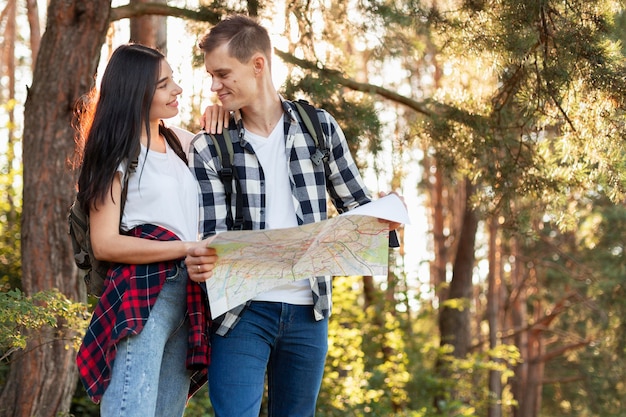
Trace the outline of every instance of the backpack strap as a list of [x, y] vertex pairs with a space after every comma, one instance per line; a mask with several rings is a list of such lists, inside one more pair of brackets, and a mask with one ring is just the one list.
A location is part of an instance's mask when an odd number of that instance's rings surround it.
[[[327, 149], [319, 119], [316, 109], [307, 101], [303, 99], [300, 99], [294, 102], [294, 103], [307, 129], [314, 140], [317, 148], [311, 159], [315, 165], [319, 165], [322, 161], [327, 162], [329, 154], [329, 150]], [[394, 230], [389, 233], [389, 247], [399, 247], [399, 240], [396, 231]], [[315, 123], [312, 122], [314, 119]]]
[[329, 151], [326, 146], [326, 143], [316, 109], [304, 99], [300, 99], [293, 102], [295, 105], [309, 133], [315, 142], [316, 148], [315, 154], [311, 155], [311, 159], [315, 165], [319, 165], [319, 164], [328, 160]]
[[[228, 128], [224, 129], [222, 134], [218, 135], [214, 135], [207, 132], [206, 134], [211, 137], [217, 151], [222, 166], [219, 172], [220, 179], [224, 186], [225, 190], [227, 214], [227, 219], [226, 219], [228, 230], [243, 230], [243, 196], [241, 193], [241, 189], [236, 170], [233, 166], [234, 156], [234, 152]], [[235, 217], [233, 218], [230, 201], [233, 192], [232, 183], [235, 178], [236, 190], [235, 196], [236, 198], [236, 208]]]
[[[222, 135], [214, 135], [207, 132], [214, 144], [222, 166], [219, 172], [220, 179], [224, 186], [227, 204], [226, 205], [227, 212], [226, 221], [228, 230], [243, 230], [243, 196], [241, 192], [241, 187], [234, 164], [234, 152], [230, 134], [228, 129], [224, 129]], [[317, 111], [308, 101], [301, 99], [294, 103], [298, 112], [315, 143], [316, 147], [315, 153], [310, 157], [316, 166], [327, 161], [329, 153], [326, 144]], [[231, 202], [233, 191], [232, 182], [234, 178], [235, 182], [235, 217], [233, 218], [230, 201]]]
[[121, 229], [121, 223], [123, 215], [128, 192], [128, 187], [129, 179], [130, 175], [134, 172], [138, 164], [138, 158], [135, 158], [127, 167], [124, 174], [120, 205], [120, 231]]

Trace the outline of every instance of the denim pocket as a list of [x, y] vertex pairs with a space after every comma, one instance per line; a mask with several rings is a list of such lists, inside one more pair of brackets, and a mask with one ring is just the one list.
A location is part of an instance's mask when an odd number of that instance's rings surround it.
[[178, 281], [183, 278], [180, 278], [185, 275], [185, 270], [184, 266], [183, 261], [179, 261], [174, 263], [173, 267], [167, 271], [166, 276], [166, 282], [174, 282]]

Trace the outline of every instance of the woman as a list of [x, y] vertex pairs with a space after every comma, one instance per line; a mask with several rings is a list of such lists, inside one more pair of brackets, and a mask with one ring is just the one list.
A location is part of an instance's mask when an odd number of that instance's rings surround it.
[[[136, 44], [126, 44], [114, 51], [104, 73], [98, 98], [80, 114], [78, 150], [82, 160], [78, 184], [80, 202], [89, 213], [92, 248], [97, 259], [114, 262], [108, 274], [104, 292], [97, 305], [77, 357], [81, 379], [92, 400], [101, 403], [101, 416], [182, 416], [188, 396], [206, 380], [209, 350], [206, 335], [206, 301], [198, 284], [190, 281], [183, 261], [189, 247], [206, 246], [206, 242], [197, 242], [198, 214], [198, 186], [187, 166], [186, 151], [192, 138], [190, 132], [168, 129], [161, 120], [178, 115], [177, 97], [183, 92], [173, 79], [171, 67], [159, 51]], [[121, 204], [124, 175], [129, 170], [125, 203]], [[211, 264], [202, 267], [210, 272], [216, 259], [213, 251]], [[191, 384], [192, 374], [197, 368], [198, 384]]]

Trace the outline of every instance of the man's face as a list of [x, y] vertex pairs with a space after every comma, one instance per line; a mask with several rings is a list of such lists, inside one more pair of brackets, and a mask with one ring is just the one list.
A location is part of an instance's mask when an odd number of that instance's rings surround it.
[[205, 53], [204, 61], [207, 72], [212, 78], [211, 91], [216, 93], [225, 110], [232, 111], [240, 109], [250, 105], [256, 93], [256, 79], [252, 60], [246, 63], [242, 63], [230, 55], [227, 44], [224, 44], [209, 53]]

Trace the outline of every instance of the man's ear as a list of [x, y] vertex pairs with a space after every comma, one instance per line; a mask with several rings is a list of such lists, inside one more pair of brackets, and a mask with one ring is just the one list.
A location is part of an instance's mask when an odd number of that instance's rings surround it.
[[258, 53], [253, 56], [252, 61], [255, 75], [260, 73], [265, 69], [266, 63], [266, 59], [262, 54]]

